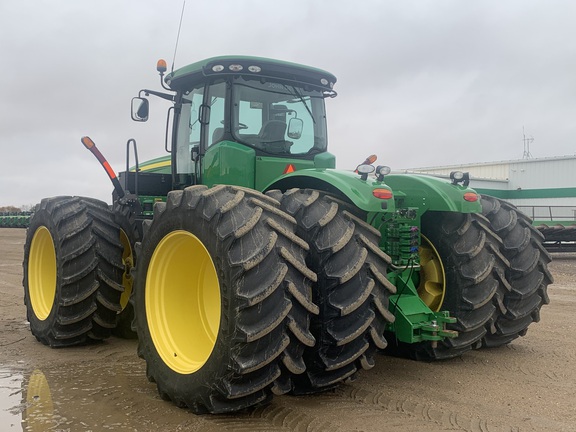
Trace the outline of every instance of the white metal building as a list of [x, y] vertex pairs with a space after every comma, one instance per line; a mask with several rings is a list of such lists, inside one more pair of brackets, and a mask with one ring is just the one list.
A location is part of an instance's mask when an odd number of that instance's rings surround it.
[[519, 207], [522, 211], [537, 220], [546, 221], [555, 220], [572, 221], [576, 220], [576, 156], [563, 156], [559, 157], [537, 158], [494, 162], [406, 169], [402, 172], [419, 173], [448, 178], [451, 171], [460, 171], [469, 172], [471, 180], [469, 185], [479, 192], [504, 199]]

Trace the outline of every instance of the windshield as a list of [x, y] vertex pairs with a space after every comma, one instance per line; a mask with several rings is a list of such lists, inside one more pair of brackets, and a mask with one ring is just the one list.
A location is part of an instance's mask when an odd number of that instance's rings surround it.
[[322, 91], [306, 89], [290, 84], [286, 84], [279, 82], [264, 82], [252, 80], [246, 80], [240, 77], [234, 80], [233, 93], [233, 103], [232, 132], [237, 141], [250, 145], [266, 153], [283, 155], [287, 154], [296, 155], [311, 154], [326, 151], [327, 144], [324, 99]]

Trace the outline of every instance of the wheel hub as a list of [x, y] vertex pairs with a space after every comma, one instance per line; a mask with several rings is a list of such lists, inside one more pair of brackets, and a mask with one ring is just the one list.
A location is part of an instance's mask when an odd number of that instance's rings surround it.
[[167, 234], [156, 246], [148, 268], [145, 291], [146, 316], [152, 340], [158, 353], [166, 365], [176, 372], [183, 374], [194, 373], [204, 365], [214, 349], [220, 324], [221, 307], [220, 288], [216, 269], [208, 251], [199, 239], [188, 231], [178, 230]]
[[52, 309], [56, 295], [57, 271], [57, 264], [55, 248], [51, 233], [45, 226], [41, 226], [35, 232], [31, 243], [30, 250], [28, 273], [28, 286], [31, 304], [34, 313], [39, 320], [43, 321], [47, 319]]
[[445, 274], [443, 265], [438, 252], [428, 238], [423, 235], [419, 249], [420, 261], [421, 268], [420, 273], [420, 282], [417, 290], [420, 297], [424, 302], [432, 311], [436, 312], [440, 311], [444, 298], [446, 290]]

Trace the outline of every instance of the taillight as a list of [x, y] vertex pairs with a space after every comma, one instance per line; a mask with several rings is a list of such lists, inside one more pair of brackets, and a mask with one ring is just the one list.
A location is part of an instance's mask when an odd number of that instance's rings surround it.
[[393, 195], [392, 191], [387, 189], [383, 189], [379, 188], [381, 189], [375, 189], [372, 191], [373, 195], [374, 196], [379, 199], [390, 199], [394, 196]]
[[469, 202], [474, 202], [478, 201], [478, 196], [476, 193], [470, 192], [468, 192], [464, 194], [464, 200], [468, 201]]

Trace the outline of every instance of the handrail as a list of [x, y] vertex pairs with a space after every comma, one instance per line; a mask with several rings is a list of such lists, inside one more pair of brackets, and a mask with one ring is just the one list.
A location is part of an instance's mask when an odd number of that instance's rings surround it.
[[[542, 220], [547, 220], [548, 217], [550, 221], [557, 220], [572, 220], [576, 221], [576, 206], [556, 205], [520, 205], [515, 206], [524, 213], [529, 215], [533, 220], [537, 219]], [[536, 215], [536, 209], [547, 209], [548, 216]], [[558, 212], [558, 210], [569, 210], [573, 211], [571, 216], [566, 215], [565, 212]], [[526, 211], [523, 209], [529, 209], [532, 211]], [[563, 215], [557, 213], [565, 213]], [[556, 211], [552, 212], [554, 208]]]

